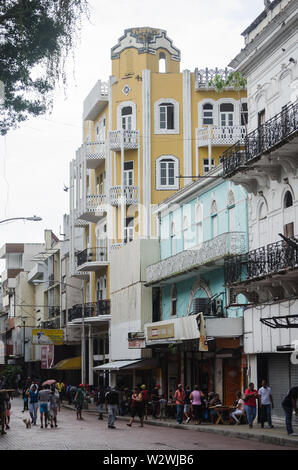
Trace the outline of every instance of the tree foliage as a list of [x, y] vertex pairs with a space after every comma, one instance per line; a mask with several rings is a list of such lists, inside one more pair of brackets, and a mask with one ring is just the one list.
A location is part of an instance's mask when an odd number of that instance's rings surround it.
[[73, 49], [78, 39], [83, 15], [88, 14], [87, 0], [0, 0], [0, 80], [4, 85], [4, 96], [0, 103], [0, 134], [4, 135], [10, 129], [15, 127], [30, 116], [39, 116], [52, 106], [52, 93], [57, 83], [61, 80], [65, 86], [66, 80], [65, 71], [65, 60]]

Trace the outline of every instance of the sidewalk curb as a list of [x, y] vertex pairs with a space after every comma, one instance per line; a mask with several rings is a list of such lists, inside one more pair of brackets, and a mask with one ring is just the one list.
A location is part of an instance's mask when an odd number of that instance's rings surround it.
[[[156, 426], [187, 430], [217, 434], [224, 435], [231, 437], [243, 439], [248, 439], [266, 443], [271, 444], [283, 446], [298, 447], [298, 439], [294, 440], [290, 438], [285, 437], [273, 436], [262, 434], [253, 434], [246, 432], [241, 432], [226, 428], [224, 429], [213, 428], [212, 426], [188, 425], [181, 425], [173, 423], [163, 422], [158, 421], [144, 420], [144, 424]], [[125, 416], [117, 416], [117, 420], [122, 421], [129, 421], [130, 418]], [[61, 407], [75, 411], [74, 407], [70, 405], [66, 405], [62, 404]], [[97, 410], [83, 410], [83, 412], [90, 413], [97, 413]], [[107, 416], [107, 413], [103, 413], [104, 416]]]

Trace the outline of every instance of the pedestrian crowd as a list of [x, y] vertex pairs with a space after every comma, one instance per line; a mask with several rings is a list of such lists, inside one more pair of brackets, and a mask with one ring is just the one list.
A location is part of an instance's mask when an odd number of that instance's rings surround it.
[[[132, 390], [122, 387], [95, 387], [82, 384], [76, 386], [53, 380], [43, 381], [27, 377], [22, 386], [23, 408], [22, 412], [29, 411], [31, 420], [30, 425], [37, 425], [38, 408], [40, 412], [40, 427], [57, 428], [57, 414], [64, 399], [71, 405], [75, 406], [77, 420], [83, 420], [82, 411], [93, 400], [97, 407], [99, 420], [103, 420], [103, 412], [106, 407], [108, 414], [107, 426], [111, 429], [115, 429], [115, 421], [118, 416], [130, 415], [130, 419], [127, 426], [132, 428], [136, 415], [139, 419], [140, 427], [144, 427], [144, 420], [150, 413], [153, 419], [175, 418], [178, 424], [193, 422], [197, 425], [205, 422], [218, 423], [218, 410], [222, 410], [223, 422], [238, 425], [243, 422], [252, 428], [257, 415], [257, 404], [259, 412], [259, 422], [263, 429], [266, 421], [269, 428], [273, 428], [272, 419], [272, 410], [274, 406], [271, 389], [265, 380], [262, 381], [262, 386], [257, 390], [251, 382], [243, 395], [238, 391], [232, 407], [223, 407], [219, 395], [214, 392], [203, 392], [197, 384], [193, 387], [178, 385], [176, 391], [170, 390], [168, 399], [162, 392], [159, 383], [149, 391], [145, 384], [137, 386]], [[1, 434], [6, 434], [6, 430], [10, 429], [10, 421], [12, 393], [5, 389], [5, 378], [0, 378], [0, 410]], [[298, 386], [290, 389], [281, 404], [285, 414], [287, 435], [295, 435], [292, 424], [293, 411], [298, 415], [297, 401], [298, 397]]]

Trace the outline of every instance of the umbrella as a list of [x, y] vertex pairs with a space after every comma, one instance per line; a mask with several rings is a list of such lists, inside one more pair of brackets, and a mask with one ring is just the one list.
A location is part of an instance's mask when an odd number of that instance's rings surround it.
[[51, 385], [57, 382], [55, 381], [57, 380], [51, 379], [49, 380], [48, 380], [42, 383], [42, 386], [49, 385]]

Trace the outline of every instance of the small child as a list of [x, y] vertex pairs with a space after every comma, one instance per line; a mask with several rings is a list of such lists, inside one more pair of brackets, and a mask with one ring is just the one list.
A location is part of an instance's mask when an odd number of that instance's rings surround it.
[[159, 401], [160, 407], [160, 419], [164, 418], [165, 420], [166, 416], [166, 411], [167, 401], [164, 396], [165, 395], [161, 395], [161, 397]]

